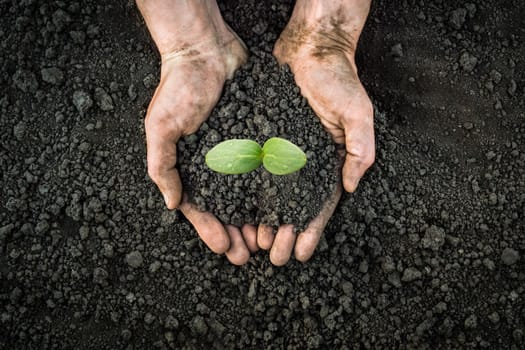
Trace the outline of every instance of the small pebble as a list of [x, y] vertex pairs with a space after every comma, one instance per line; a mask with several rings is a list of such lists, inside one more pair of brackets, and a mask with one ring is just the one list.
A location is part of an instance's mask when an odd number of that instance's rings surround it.
[[131, 267], [134, 268], [139, 268], [143, 263], [143, 258], [140, 252], [136, 251], [130, 252], [132, 253], [127, 254], [125, 259], [127, 264]]
[[520, 257], [520, 256], [519, 252], [511, 248], [505, 248], [502, 253], [501, 255], [501, 259], [504, 264], [509, 266], [513, 265], [519, 261]]

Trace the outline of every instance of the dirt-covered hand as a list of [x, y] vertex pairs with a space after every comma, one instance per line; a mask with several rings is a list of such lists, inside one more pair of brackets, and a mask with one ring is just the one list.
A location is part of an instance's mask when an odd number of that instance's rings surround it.
[[[161, 79], [149, 106], [145, 121], [147, 148], [148, 172], [152, 180], [156, 183], [163, 195], [168, 209], [177, 208], [181, 200], [182, 190], [181, 182], [176, 167], [176, 144], [180, 137], [195, 132], [206, 119], [218, 100], [226, 78], [232, 75], [234, 70], [244, 59], [239, 54], [244, 53], [239, 46], [237, 53], [228, 52], [226, 48], [220, 47], [214, 41], [171, 53], [162, 54]], [[227, 67], [229, 60], [235, 60], [235, 65]], [[235, 44], [231, 42], [227, 45]]]
[[232, 263], [239, 264], [245, 263], [251, 247], [242, 240], [238, 229], [228, 226], [224, 227], [212, 214], [199, 212], [193, 205], [182, 199], [183, 193], [181, 181], [176, 167], [177, 157], [176, 144], [180, 137], [195, 132], [208, 117], [220, 96], [225, 80], [231, 78], [236, 69], [247, 60], [247, 52], [241, 41], [223, 20], [215, 1], [182, 2], [167, 0], [136, 1], [160, 53], [162, 62], [160, 82], [150, 103], [145, 120], [148, 172], [151, 178], [161, 191], [168, 209], [179, 208], [194, 226], [200, 236], [213, 252], [226, 254]]
[[[354, 58], [356, 46], [370, 8], [370, 0], [337, 0], [331, 1], [297, 0], [291, 19], [275, 45], [274, 54], [280, 64], [288, 64], [294, 74], [295, 81], [306, 99], [336, 143], [343, 145], [346, 151], [342, 173], [342, 182], [345, 190], [352, 192], [356, 190], [360, 179], [373, 162], [375, 157], [375, 149], [373, 119], [373, 106], [358, 76]], [[293, 225], [282, 225], [274, 236], [271, 227], [259, 225], [257, 239], [258, 245], [264, 249], [270, 249], [270, 259], [276, 265], [283, 265], [288, 261], [293, 250], [297, 260], [304, 262], [312, 256], [328, 221], [333, 213], [343, 190], [339, 188], [327, 202], [321, 212], [309, 225], [306, 230], [296, 236], [293, 231]]]
[[302, 94], [307, 100], [327, 130], [333, 137], [336, 143], [345, 145], [346, 153], [342, 174], [344, 188], [350, 192], [355, 191], [360, 179], [373, 162], [375, 157], [375, 150], [373, 120], [373, 106], [358, 76], [354, 58], [356, 46], [370, 7], [370, 0], [352, 0], [348, 1], [336, 0], [330, 2], [298, 0], [290, 21], [275, 45], [274, 54], [280, 63], [289, 65]]

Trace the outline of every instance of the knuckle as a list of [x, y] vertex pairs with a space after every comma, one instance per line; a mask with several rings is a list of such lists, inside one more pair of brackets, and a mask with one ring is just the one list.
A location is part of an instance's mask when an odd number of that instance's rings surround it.
[[360, 163], [367, 168], [373, 164], [375, 160], [375, 146], [372, 140], [371, 142], [353, 143], [347, 150], [348, 154], [352, 156], [356, 161]]
[[355, 142], [351, 144], [351, 146], [347, 149], [347, 153], [348, 153], [357, 159], [358, 161], [363, 162], [367, 153], [366, 146], [365, 144]]
[[156, 108], [151, 108], [147, 113], [146, 117], [144, 121], [145, 129], [146, 133], [150, 134], [153, 133], [158, 134], [163, 132], [167, 130], [166, 126], [167, 127], [170, 123], [171, 118], [165, 111], [161, 111]]
[[156, 170], [152, 169], [153, 168], [148, 167], [148, 175], [153, 182], [157, 183], [159, 181], [160, 177], [160, 173]]
[[148, 157], [148, 162], [147, 166], [148, 176], [156, 183], [158, 183], [162, 177], [162, 171], [160, 166], [156, 159], [150, 157], [149, 159]]
[[365, 103], [364, 107], [363, 107], [368, 114], [369, 115], [373, 116], [374, 108], [372, 103], [370, 99], [368, 98], [367, 98]]

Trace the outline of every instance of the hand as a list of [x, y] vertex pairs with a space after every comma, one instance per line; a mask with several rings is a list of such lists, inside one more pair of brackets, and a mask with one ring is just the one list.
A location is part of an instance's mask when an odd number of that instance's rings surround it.
[[[342, 173], [343, 187], [349, 192], [355, 191], [363, 174], [373, 163], [375, 155], [373, 120], [373, 106], [358, 77], [354, 58], [357, 42], [367, 17], [370, 4], [370, 0], [330, 1], [322, 1], [298, 0], [290, 21], [275, 45], [274, 54], [280, 64], [288, 64], [302, 93], [336, 143], [345, 145], [346, 152]], [[282, 265], [288, 261], [295, 243], [295, 255], [298, 260], [307, 261], [313, 253], [329, 218], [332, 214], [340, 197], [341, 191], [337, 191], [318, 216], [310, 224], [305, 232], [299, 234], [296, 241], [292, 225], [285, 225], [280, 227], [274, 239], [271, 229], [260, 225], [258, 232], [258, 243], [261, 248], [270, 249], [270, 258], [275, 265]]]
[[241, 41], [223, 21], [215, 1], [181, 2], [167, 0], [139, 1], [137, 3], [145, 19], [151, 34], [159, 49], [162, 61], [160, 82], [150, 103], [145, 120], [147, 148], [148, 174], [161, 191], [168, 209], [180, 208], [182, 212], [193, 225], [201, 238], [213, 252], [220, 254], [224, 253], [233, 264], [244, 264], [248, 260], [250, 252], [256, 250], [255, 227], [245, 225], [242, 230], [230, 225], [223, 226], [215, 216], [209, 213], [199, 211], [183, 197], [182, 185], [176, 166], [177, 157], [176, 144], [180, 137], [196, 132], [200, 126], [208, 117], [220, 96], [225, 80], [231, 78], [235, 70], [247, 60], [247, 53]]

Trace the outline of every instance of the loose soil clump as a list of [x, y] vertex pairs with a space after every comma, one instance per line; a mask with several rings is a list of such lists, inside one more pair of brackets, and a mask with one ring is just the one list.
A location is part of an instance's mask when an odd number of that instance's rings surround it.
[[[271, 54], [263, 49], [269, 45], [262, 40], [258, 47], [254, 48], [248, 61], [225, 86], [222, 98], [208, 119], [198, 131], [179, 142], [179, 167], [185, 190], [201, 210], [213, 212], [223, 223], [237, 225], [262, 223], [273, 226], [284, 224], [295, 224], [300, 231], [317, 215], [327, 198], [334, 193], [340, 181], [341, 158], [338, 153], [337, 146], [325, 130], [305, 99], [301, 96], [288, 67], [280, 67]], [[214, 146], [227, 139], [252, 139], [262, 145], [267, 139], [276, 136], [287, 139], [301, 148], [307, 155], [307, 165], [297, 172], [282, 176], [271, 174], [262, 167], [246, 174], [228, 175], [217, 173], [208, 168], [205, 163], [205, 155]]]

